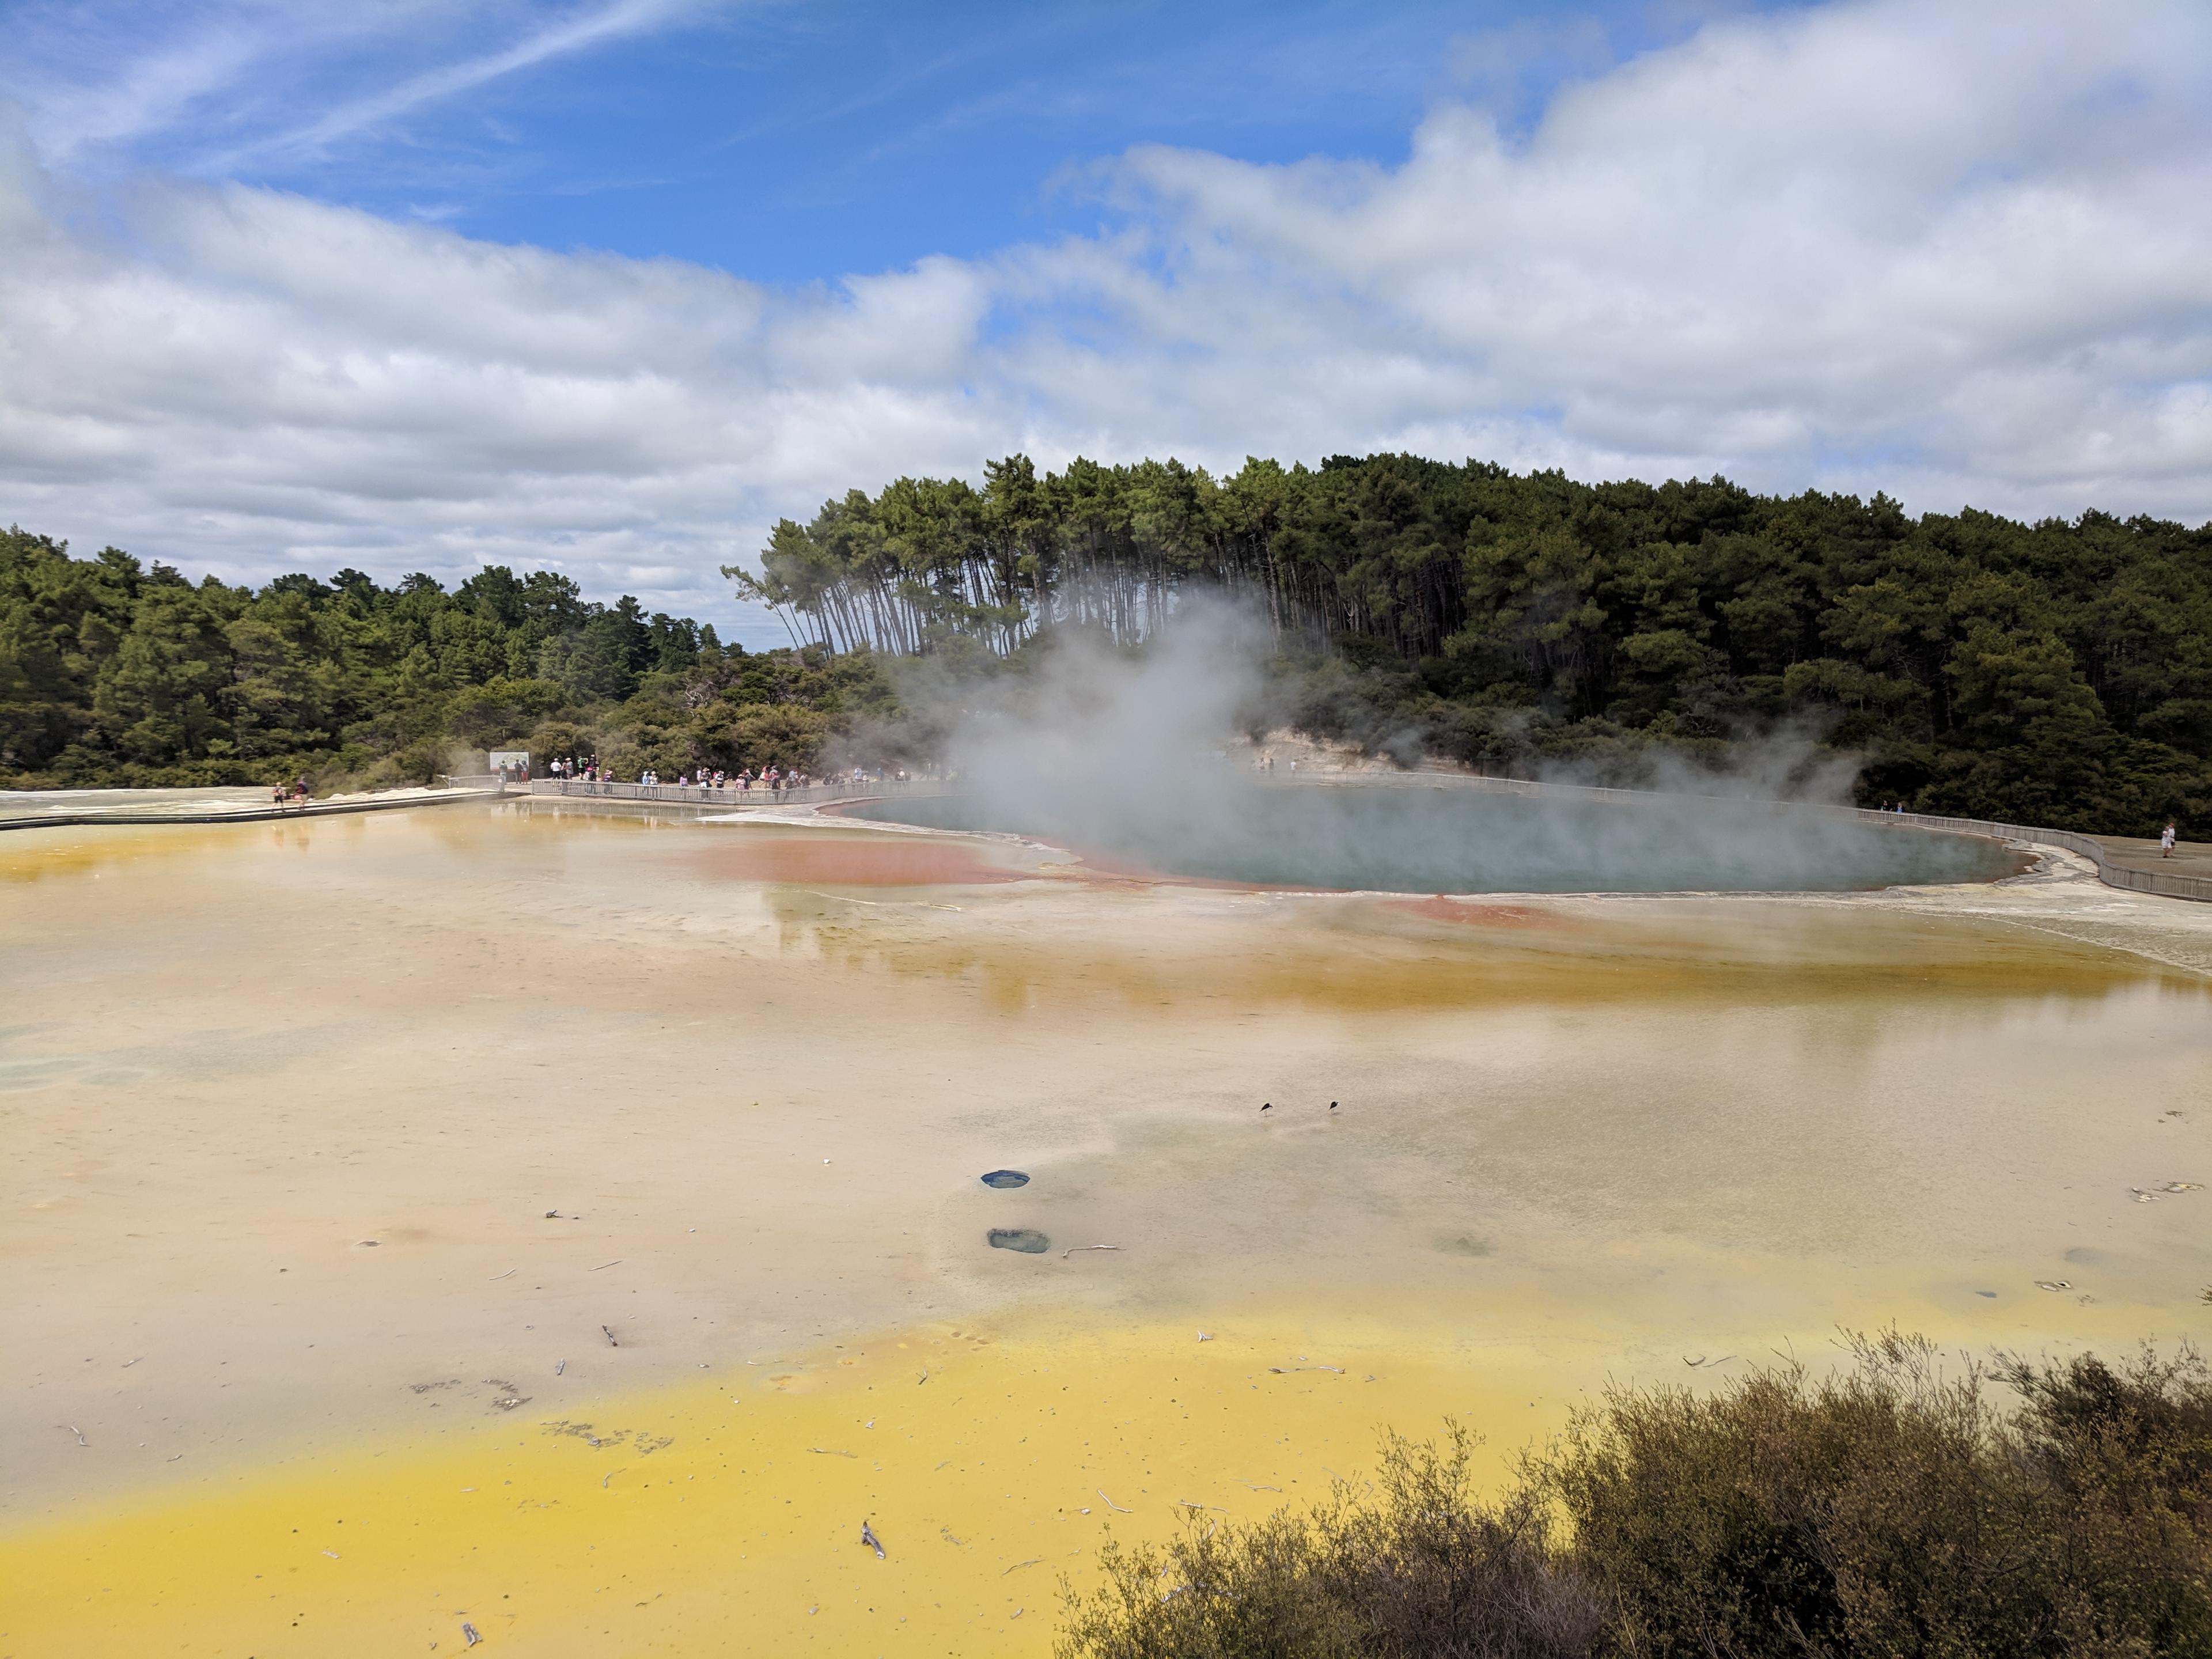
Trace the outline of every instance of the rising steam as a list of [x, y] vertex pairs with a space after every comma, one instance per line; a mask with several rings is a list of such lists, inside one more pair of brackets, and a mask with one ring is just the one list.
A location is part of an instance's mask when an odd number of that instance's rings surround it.
[[903, 802], [881, 814], [952, 829], [1012, 830], [1105, 861], [1166, 874], [1287, 887], [1431, 892], [1837, 889], [1989, 877], [2009, 867], [1988, 843], [1869, 825], [1844, 815], [1779, 805], [1779, 794], [1838, 792], [1849, 779], [1848, 762], [1814, 766], [1803, 735], [1744, 748], [1744, 766], [1723, 777], [1684, 764], [1662, 766], [1655, 781], [1672, 791], [1629, 802], [1504, 795], [1438, 773], [1340, 776], [1327, 781], [1256, 771], [1248, 735], [1266, 720], [1267, 630], [1257, 619], [1224, 603], [1187, 603], [1150, 646], [1134, 655], [1078, 634], [1057, 639], [1029, 673], [994, 681], [994, 696], [968, 690], [948, 749], [959, 790], [951, 799]]

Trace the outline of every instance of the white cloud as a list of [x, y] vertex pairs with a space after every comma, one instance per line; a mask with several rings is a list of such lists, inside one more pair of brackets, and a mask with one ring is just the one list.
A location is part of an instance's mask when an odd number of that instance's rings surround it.
[[756, 549], [773, 517], [904, 472], [978, 472], [982, 459], [1022, 447], [1043, 461], [1174, 453], [1214, 465], [1392, 447], [1609, 477], [1727, 473], [1761, 488], [1887, 489], [1916, 508], [2212, 514], [2212, 15], [2195, 6], [1873, 4], [1711, 23], [1688, 40], [1564, 90], [1523, 138], [1506, 140], [1479, 109], [1437, 108], [1398, 167], [1317, 161], [1271, 168], [1188, 151], [1139, 149], [1109, 172], [1125, 221], [1113, 232], [786, 293], [687, 264], [501, 246], [266, 191], [148, 180], [129, 196], [79, 202], [17, 146], [0, 194], [0, 517], [238, 576], [342, 565], [462, 574], [483, 559], [559, 565], [599, 595], [644, 583], [651, 603], [730, 616], [714, 565]]

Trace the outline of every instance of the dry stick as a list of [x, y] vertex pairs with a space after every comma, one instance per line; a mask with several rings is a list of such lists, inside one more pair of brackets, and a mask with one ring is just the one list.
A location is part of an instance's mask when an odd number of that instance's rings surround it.
[[486, 1282], [496, 1282], [512, 1275], [520, 1269], [512, 1267], [501, 1274], [493, 1276]]
[[1116, 1512], [1133, 1515], [1135, 1511], [1118, 1506], [1102, 1489], [1095, 1489], [1109, 1509]]
[[848, 1450], [815, 1447], [809, 1447], [810, 1452], [820, 1455], [830, 1455], [854, 1458], [856, 1455]]
[[80, 1446], [88, 1446], [88, 1443], [80, 1430], [75, 1425], [62, 1425], [58, 1426], [64, 1427], [75, 1437]]
[[1063, 1251], [1063, 1259], [1079, 1251], [1120, 1251], [1122, 1247], [1112, 1245], [1093, 1245], [1080, 1247], [1073, 1247]]
[[617, 1347], [619, 1345], [610, 1328], [603, 1324], [600, 1328], [611, 1347]]
[[1004, 1570], [1001, 1576], [1006, 1576], [1012, 1571], [1029, 1565], [1040, 1564], [1045, 1558], [1031, 1558], [1031, 1559], [1013, 1564]]
[[609, 1471], [603, 1476], [602, 1486], [603, 1490], [607, 1489], [607, 1484], [611, 1480], [612, 1474], [623, 1472], [626, 1466], [620, 1466], [617, 1469]]
[[599, 1271], [615, 1265], [619, 1265], [623, 1259], [616, 1259], [608, 1262], [600, 1264], [589, 1271]]
[[1281, 1489], [1276, 1486], [1251, 1482], [1239, 1479], [1237, 1483], [1244, 1485], [1253, 1491], [1265, 1491], [1279, 1492]]

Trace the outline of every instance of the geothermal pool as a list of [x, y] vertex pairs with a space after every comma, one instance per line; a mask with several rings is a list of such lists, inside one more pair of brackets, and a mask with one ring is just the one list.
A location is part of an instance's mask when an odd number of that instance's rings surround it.
[[1048, 1653], [1060, 1574], [1082, 1586], [1103, 1539], [1162, 1536], [1191, 1505], [1253, 1517], [1368, 1466], [1381, 1427], [1432, 1433], [1448, 1412], [1480, 1428], [1496, 1470], [1611, 1377], [1709, 1383], [1778, 1348], [1820, 1362], [1838, 1328], [1897, 1322], [1956, 1346], [2066, 1352], [2203, 1332], [2212, 1164], [2212, 914], [2056, 873], [2020, 883], [1792, 896], [1457, 899], [1154, 884], [1018, 842], [812, 823], [665, 823], [532, 803], [255, 825], [23, 831], [0, 838], [0, 1054], [9, 1297], [0, 1651], [46, 1656], [462, 1651], [462, 1626], [532, 1656], [671, 1650], [973, 1656]]
[[1837, 890], [1991, 879], [2011, 873], [2018, 863], [1994, 842], [1765, 804], [1662, 796], [1635, 804], [1523, 797], [1450, 786], [1234, 787], [1210, 780], [1194, 787], [1138, 786], [1125, 793], [995, 790], [892, 799], [842, 809], [850, 817], [963, 831], [1003, 831], [1045, 840], [1161, 874], [1280, 887], [1432, 893]]

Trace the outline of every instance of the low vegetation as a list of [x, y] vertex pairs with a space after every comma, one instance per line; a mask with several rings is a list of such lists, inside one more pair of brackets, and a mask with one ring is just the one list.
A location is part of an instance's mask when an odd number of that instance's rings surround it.
[[2212, 1655], [2212, 1376], [2192, 1354], [2034, 1364], [2010, 1358], [1945, 1373], [1928, 1344], [1893, 1335], [1856, 1343], [1852, 1364], [1831, 1376], [1794, 1365], [1755, 1370], [1710, 1393], [1662, 1387], [1618, 1388], [1585, 1413], [1493, 1503], [1475, 1493], [1468, 1437], [1455, 1426], [1441, 1445], [1387, 1438], [1376, 1476], [1305, 1513], [1286, 1510], [1249, 1526], [1195, 1518], [1165, 1547], [1107, 1546], [1103, 1587], [1067, 1601], [1060, 1659], [2129, 1659]]

